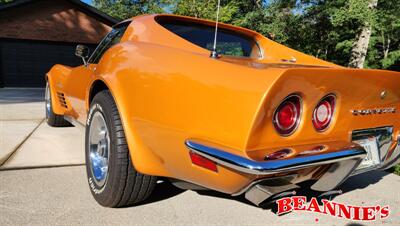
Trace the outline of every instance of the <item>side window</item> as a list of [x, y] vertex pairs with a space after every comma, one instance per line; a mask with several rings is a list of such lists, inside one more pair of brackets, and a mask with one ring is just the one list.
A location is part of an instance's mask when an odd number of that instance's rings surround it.
[[90, 63], [97, 64], [105, 52], [114, 45], [120, 42], [121, 39], [123, 35], [129, 24], [129, 23], [125, 24], [122, 24], [119, 26], [112, 29], [99, 44], [96, 49], [95, 49], [88, 62]]

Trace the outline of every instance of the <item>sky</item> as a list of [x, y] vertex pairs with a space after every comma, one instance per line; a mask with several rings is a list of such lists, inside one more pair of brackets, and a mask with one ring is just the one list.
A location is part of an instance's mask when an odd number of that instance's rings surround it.
[[80, 0], [83, 2], [88, 3], [86, 4], [91, 4], [92, 0]]
[[[83, 2], [91, 5], [92, 4], [92, 0], [80, 0]], [[264, 0], [264, 1], [267, 5], [270, 1], [271, 0]]]

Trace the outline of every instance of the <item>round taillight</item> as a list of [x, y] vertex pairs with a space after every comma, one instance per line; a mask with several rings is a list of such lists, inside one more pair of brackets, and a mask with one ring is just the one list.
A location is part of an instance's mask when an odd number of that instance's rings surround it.
[[300, 97], [296, 95], [292, 95], [292, 96], [287, 97], [279, 106], [274, 113], [273, 122], [276, 129], [281, 135], [287, 136], [293, 133], [299, 124], [301, 111], [301, 102]]
[[314, 110], [313, 115], [312, 121], [314, 126], [316, 130], [321, 131], [323, 131], [327, 129], [331, 123], [334, 112], [336, 99], [334, 95], [329, 95], [325, 97], [318, 103], [318, 104]]

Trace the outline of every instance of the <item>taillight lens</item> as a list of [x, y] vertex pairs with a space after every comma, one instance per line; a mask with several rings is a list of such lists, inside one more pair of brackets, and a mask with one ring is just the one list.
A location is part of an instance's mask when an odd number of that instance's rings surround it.
[[331, 123], [333, 116], [335, 108], [336, 101], [336, 97], [333, 95], [329, 95], [325, 97], [324, 97], [318, 104], [314, 110], [312, 119], [315, 129], [319, 131], [323, 131], [327, 129]]
[[276, 129], [281, 135], [287, 136], [293, 133], [296, 129], [298, 125], [300, 120], [301, 108], [301, 101], [300, 97], [296, 95], [293, 95], [288, 97], [282, 102], [274, 113], [273, 122]]

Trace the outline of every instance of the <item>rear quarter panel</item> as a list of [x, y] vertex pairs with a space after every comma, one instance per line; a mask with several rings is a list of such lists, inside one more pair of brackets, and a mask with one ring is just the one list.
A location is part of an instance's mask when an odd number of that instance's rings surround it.
[[154, 175], [173, 177], [189, 181], [231, 194], [254, 178], [219, 167], [219, 173], [212, 172], [192, 165], [189, 156], [188, 150], [184, 144], [186, 139], [193, 138], [210, 141], [236, 149], [239, 156], [244, 154], [240, 151], [245, 148], [251, 128], [260, 104], [269, 85], [278, 77], [273, 75], [280, 73], [271, 68], [268, 76], [258, 70], [250, 70], [246, 67], [217, 61], [201, 54], [195, 54], [176, 49], [138, 42], [125, 42], [111, 48], [103, 57], [97, 68], [97, 75], [107, 83], [117, 103], [123, 122], [133, 163], [139, 172]]

